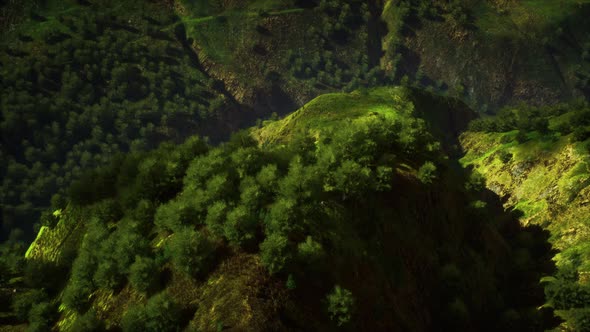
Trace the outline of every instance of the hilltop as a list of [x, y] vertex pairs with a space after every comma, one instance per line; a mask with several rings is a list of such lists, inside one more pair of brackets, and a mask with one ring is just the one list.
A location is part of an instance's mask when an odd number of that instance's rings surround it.
[[[228, 143], [212, 148], [196, 137], [178, 146], [165, 145], [150, 153], [126, 155], [109, 166], [88, 174], [71, 188], [69, 201], [57, 209], [55, 225], [43, 229], [27, 255], [26, 287], [16, 300], [22, 310], [30, 308], [29, 321], [35, 327], [57, 326], [64, 331], [101, 324], [108, 329], [120, 327], [127, 331], [234, 328], [244, 330], [318, 330], [351, 329], [428, 331], [433, 329], [508, 330], [526, 326], [551, 327], [551, 313], [532, 310], [543, 303], [543, 292], [536, 281], [551, 272], [546, 234], [536, 227], [521, 228], [516, 218], [502, 210], [498, 198], [485, 193], [453, 166], [436, 137], [429, 133], [429, 123], [415, 114], [448, 113], [461, 112], [460, 102], [431, 96], [428, 110], [411, 101], [419, 94], [422, 101], [429, 96], [403, 88], [382, 88], [363, 92], [320, 96], [291, 115], [235, 135]], [[47, 302], [36, 303], [41, 291]]]

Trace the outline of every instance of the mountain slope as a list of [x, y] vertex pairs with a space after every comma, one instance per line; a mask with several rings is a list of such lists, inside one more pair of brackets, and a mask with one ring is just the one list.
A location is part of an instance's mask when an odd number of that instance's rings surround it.
[[452, 1], [433, 3], [426, 1], [216, 1], [136, 1], [52, 1], [10, 1], [2, 7], [7, 17], [1, 19], [0, 85], [2, 89], [2, 139], [0, 171], [2, 178], [2, 238], [8, 238], [11, 231], [19, 228], [32, 240], [33, 225], [54, 194], [60, 194], [86, 168], [108, 163], [110, 155], [120, 151], [153, 149], [164, 140], [182, 141], [193, 133], [209, 137], [215, 143], [273, 113], [285, 115], [319, 95], [390, 84], [411, 85], [458, 97], [476, 109], [494, 111], [504, 105], [520, 101], [551, 103], [588, 93], [589, 70], [588, 1], [565, 1], [558, 7], [550, 2], [521, 1]]
[[590, 304], [587, 297], [590, 252], [587, 245], [590, 234], [587, 223], [590, 217], [589, 201], [590, 197], [590, 147], [588, 122], [590, 111], [587, 104], [578, 103], [539, 109], [506, 109], [498, 119], [481, 121], [473, 127], [481, 131], [466, 132], [461, 138], [461, 142], [467, 153], [461, 162], [465, 165], [470, 165], [485, 178], [487, 187], [502, 197], [506, 208], [521, 211], [521, 223], [526, 224], [537, 224], [550, 231], [552, 246], [559, 251], [553, 258], [559, 270], [554, 277], [545, 279], [547, 299], [567, 321], [563, 326], [568, 331], [581, 331], [587, 329], [587, 308]]
[[[428, 131], [429, 124], [414, 114], [453, 112], [456, 102], [401, 88], [382, 88], [359, 93], [321, 96], [292, 115], [236, 135], [229, 142], [213, 149], [195, 137], [180, 146], [164, 145], [154, 152], [124, 156], [108, 167], [92, 172], [72, 187], [69, 202], [61, 208], [57, 227], [41, 232], [28, 256], [29, 270], [48, 276], [42, 280], [27, 280], [29, 287], [46, 289], [48, 302], [26, 306], [27, 291], [15, 299], [30, 311], [30, 326], [53, 325], [65, 331], [101, 324], [111, 329], [122, 327], [124, 331], [192, 329], [211, 331], [216, 329], [310, 331], [340, 330], [478, 330], [483, 331], [535, 329], [553, 326], [550, 312], [535, 309], [545, 301], [537, 280], [551, 272], [546, 235], [536, 227], [522, 228], [514, 217], [503, 211], [496, 196], [468, 188], [475, 188], [444, 154], [440, 144]], [[57, 262], [55, 252], [64, 253], [69, 248], [78, 254]], [[72, 235], [82, 228], [83, 238], [62, 234], [65, 225]], [[412, 101], [415, 97], [432, 108], [422, 109]], [[79, 240], [61, 247], [66, 237]], [[63, 271], [69, 271], [69, 280], [63, 280]]]

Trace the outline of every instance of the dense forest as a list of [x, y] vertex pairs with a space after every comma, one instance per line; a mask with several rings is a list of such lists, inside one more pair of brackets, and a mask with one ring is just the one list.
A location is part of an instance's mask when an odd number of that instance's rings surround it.
[[[57, 25], [54, 29], [40, 30], [33, 36], [24, 34], [4, 52], [1, 77], [2, 99], [2, 190], [3, 225], [5, 230], [15, 227], [31, 227], [23, 223], [27, 220], [38, 218], [41, 207], [48, 206], [51, 196], [58, 201], [63, 198], [63, 190], [87, 168], [105, 164], [114, 153], [150, 149], [165, 140], [180, 140], [225, 107], [226, 101], [215, 80], [192, 68], [191, 55], [183, 49], [183, 41], [172, 31], [162, 31], [175, 18], [163, 17], [160, 22], [148, 17], [131, 27], [116, 15], [97, 14], [89, 8], [70, 16], [65, 15], [49, 23]], [[36, 15], [33, 19], [40, 25], [48, 20]]]
[[544, 1], [308, 0], [205, 0], [33, 0], [2, 2], [0, 14], [0, 331], [219, 331], [227, 329], [253, 331], [403, 330], [408, 331], [590, 331], [589, 235], [590, 199], [590, 3], [585, 0]]

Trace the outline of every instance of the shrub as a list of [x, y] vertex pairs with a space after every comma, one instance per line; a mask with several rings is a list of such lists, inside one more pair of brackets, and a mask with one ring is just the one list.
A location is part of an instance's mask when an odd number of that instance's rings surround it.
[[336, 322], [339, 327], [347, 323], [351, 320], [354, 308], [355, 302], [352, 293], [348, 290], [336, 285], [330, 294], [327, 295], [328, 309], [330, 319]]

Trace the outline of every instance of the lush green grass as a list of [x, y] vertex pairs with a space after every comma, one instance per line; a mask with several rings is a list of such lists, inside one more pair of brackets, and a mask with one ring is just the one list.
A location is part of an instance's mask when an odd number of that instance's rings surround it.
[[312, 131], [320, 129], [337, 128], [342, 121], [369, 116], [374, 113], [382, 114], [393, 118], [398, 117], [401, 112], [407, 112], [408, 101], [406, 100], [405, 91], [401, 88], [378, 88], [367, 93], [355, 92], [349, 94], [341, 93], [324, 94], [311, 101], [302, 108], [280, 121], [269, 123], [259, 130], [255, 130], [254, 134], [260, 142], [266, 142], [287, 141], [295, 133], [301, 131]]

